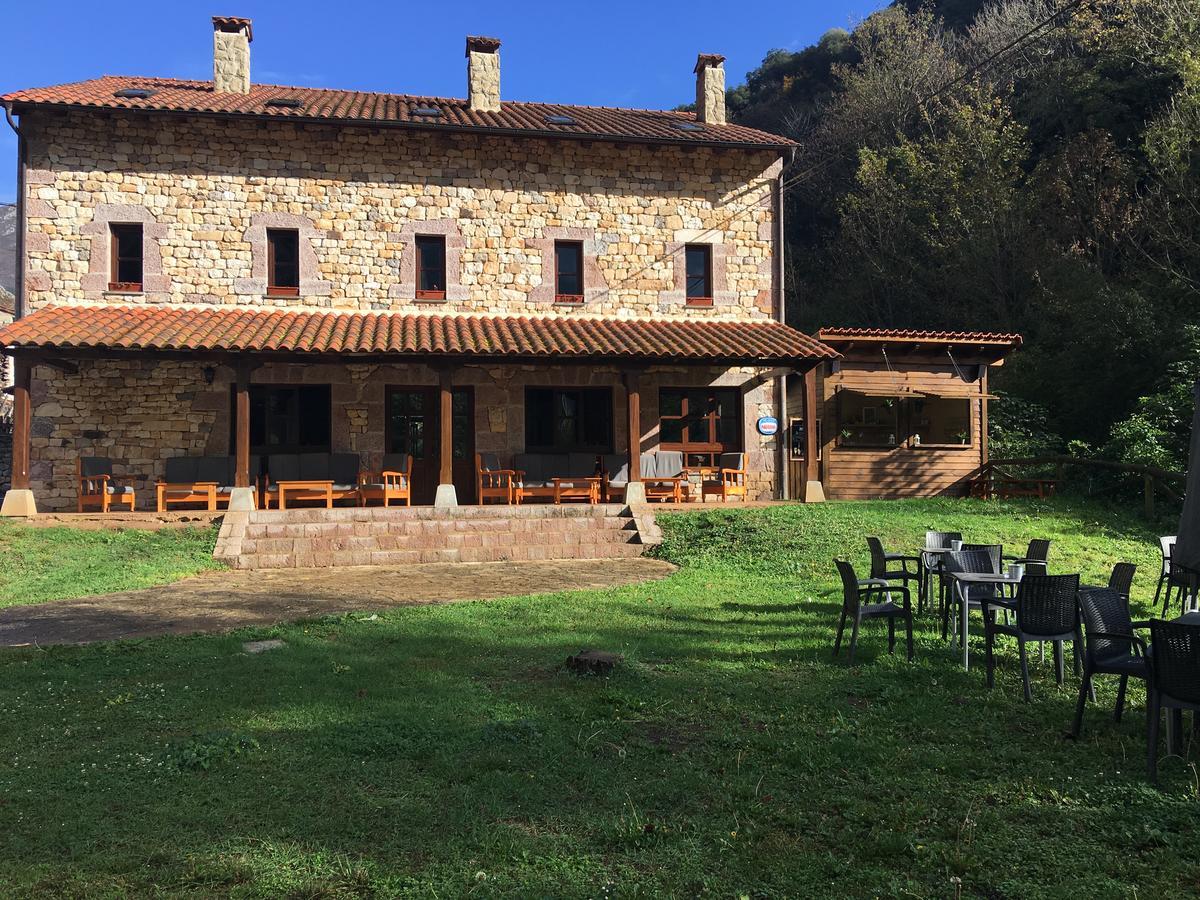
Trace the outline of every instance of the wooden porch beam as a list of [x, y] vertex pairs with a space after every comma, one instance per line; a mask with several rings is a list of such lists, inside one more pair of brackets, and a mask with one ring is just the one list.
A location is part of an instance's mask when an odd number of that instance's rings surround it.
[[640, 370], [626, 370], [623, 375], [627, 398], [627, 417], [629, 462], [628, 477], [630, 483], [641, 482], [640, 461], [641, 449], [640, 396]]
[[14, 361], [12, 453], [11, 489], [16, 490], [30, 490], [29, 468], [30, 458], [31, 405], [30, 396], [32, 366], [29, 360], [18, 357]]
[[252, 364], [245, 360], [239, 360], [235, 367], [235, 487], [247, 488], [251, 486], [249, 467], [250, 451], [250, 400], [249, 393]]
[[453, 380], [451, 366], [439, 367], [439, 425], [440, 429], [439, 454], [440, 462], [439, 485], [453, 485]]

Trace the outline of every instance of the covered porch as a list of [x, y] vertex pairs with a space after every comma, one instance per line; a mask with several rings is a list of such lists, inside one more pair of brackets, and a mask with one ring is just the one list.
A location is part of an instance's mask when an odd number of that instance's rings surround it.
[[[378, 479], [386, 457], [410, 457], [408, 504], [450, 506], [480, 502], [477, 456], [491, 455], [510, 468], [522, 454], [583, 454], [627, 463], [626, 503], [643, 495], [642, 453], [669, 451], [699, 465], [730, 449], [745, 454], [749, 500], [783, 496], [785, 472], [778, 436], [758, 433], [759, 419], [782, 417], [781, 375], [804, 371], [835, 354], [821, 343], [777, 323], [436, 316], [196, 308], [50, 307], [38, 311], [0, 332], [5, 351], [15, 361], [13, 485], [3, 504], [6, 516], [73, 509], [78, 500], [80, 458], [111, 459], [113, 483], [132, 492], [134, 509], [155, 509], [155, 486], [167, 476], [168, 461], [182, 457], [227, 458], [231, 478], [221, 508], [249, 509], [261, 506], [269, 460], [290, 454], [355, 454], [362, 479]], [[359, 501], [344, 494], [337, 502], [353, 506]]]

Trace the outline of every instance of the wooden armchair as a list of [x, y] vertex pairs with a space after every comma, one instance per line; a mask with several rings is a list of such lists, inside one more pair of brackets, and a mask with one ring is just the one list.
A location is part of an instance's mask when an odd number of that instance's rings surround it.
[[77, 509], [79, 513], [90, 509], [108, 513], [113, 506], [126, 506], [131, 513], [135, 509], [135, 493], [132, 487], [115, 483], [112, 474], [113, 465], [111, 459], [100, 457], [79, 457], [77, 461]]
[[404, 453], [384, 454], [378, 479], [367, 473], [361, 474], [358, 492], [360, 505], [365, 506], [371, 501], [381, 501], [383, 506], [390, 506], [393, 501], [402, 501], [405, 506], [411, 506], [411, 482], [412, 458], [410, 454]]
[[722, 453], [718, 460], [718, 467], [701, 467], [702, 483], [701, 488], [702, 500], [710, 495], [720, 496], [723, 502], [728, 500], [730, 496], [740, 496], [745, 502], [748, 498], [745, 464], [745, 453]]
[[511, 505], [519, 501], [518, 490], [520, 486], [518, 474], [515, 470], [502, 468], [496, 453], [477, 453], [476, 458], [478, 503], [485, 505], [489, 499], [499, 501]]

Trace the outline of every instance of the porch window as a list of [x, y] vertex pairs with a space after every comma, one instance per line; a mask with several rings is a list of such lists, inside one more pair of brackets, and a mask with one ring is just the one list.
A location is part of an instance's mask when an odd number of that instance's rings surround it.
[[662, 388], [660, 392], [660, 445], [662, 449], [683, 451], [688, 465], [712, 465], [721, 453], [742, 451], [742, 399], [740, 390], [733, 388]]
[[909, 416], [912, 446], [929, 448], [970, 447], [973, 440], [972, 417], [972, 401], [967, 398], [942, 397], [908, 399]]
[[[255, 454], [310, 452], [327, 452], [331, 450], [331, 397], [329, 385], [250, 385], [250, 434], [251, 452]], [[235, 446], [236, 424], [233, 413], [237, 405], [231, 402], [230, 449]]]
[[532, 452], [611, 452], [613, 444], [613, 401], [611, 388], [527, 388], [525, 411], [526, 450]]
[[555, 241], [555, 265], [556, 303], [582, 303], [584, 299], [583, 274], [583, 244], [579, 241]]
[[299, 296], [299, 233], [297, 229], [267, 229], [268, 257], [268, 277], [267, 294], [277, 296]]
[[686, 297], [688, 305], [699, 306], [711, 306], [713, 302], [712, 273], [712, 247], [707, 244], [690, 244], [685, 247], [686, 279]]
[[446, 296], [446, 244], [445, 237], [441, 235], [420, 235], [415, 238], [417, 277], [416, 298], [420, 300], [444, 300]]
[[850, 448], [873, 448], [888, 449], [898, 447], [902, 439], [900, 410], [902, 401], [899, 397], [870, 396], [851, 390], [839, 390], [837, 396], [838, 426], [837, 445]]
[[111, 223], [110, 228], [111, 266], [108, 288], [110, 291], [131, 292], [141, 292], [143, 288], [143, 227], [141, 223]]

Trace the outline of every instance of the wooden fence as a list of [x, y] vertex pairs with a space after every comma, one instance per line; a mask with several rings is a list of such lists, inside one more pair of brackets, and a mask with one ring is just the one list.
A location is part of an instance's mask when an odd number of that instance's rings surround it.
[[[1021, 496], [1047, 497], [1053, 495], [1064, 482], [1068, 468], [1103, 470], [1141, 479], [1146, 518], [1154, 518], [1156, 494], [1161, 493], [1176, 501], [1181, 501], [1187, 474], [1150, 466], [1060, 455], [989, 460], [974, 473], [969, 482], [969, 495], [991, 499]], [[1053, 466], [1055, 477], [1014, 474], [1016, 469], [1038, 469], [1044, 472]]]

